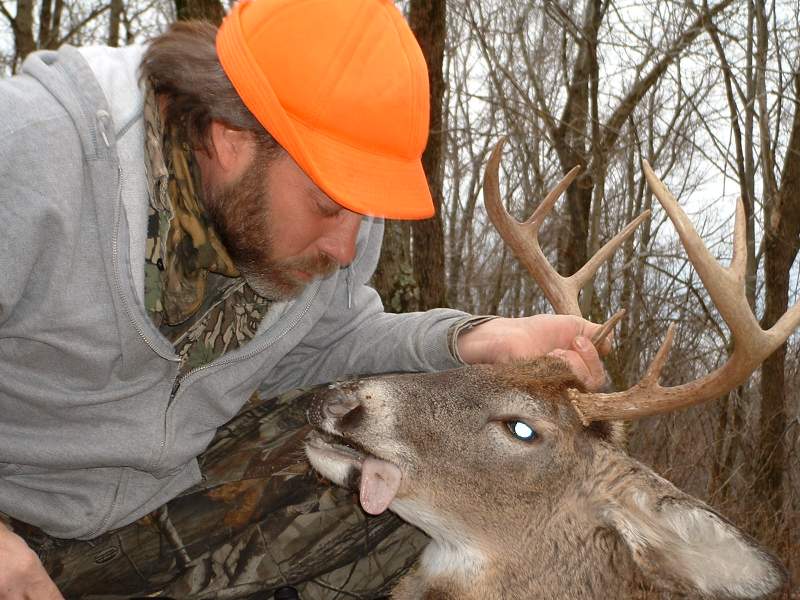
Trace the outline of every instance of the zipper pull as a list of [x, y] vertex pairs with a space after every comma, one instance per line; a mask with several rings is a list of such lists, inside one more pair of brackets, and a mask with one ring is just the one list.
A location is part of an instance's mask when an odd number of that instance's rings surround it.
[[101, 136], [106, 148], [110, 148], [110, 143], [106, 133], [111, 118], [108, 112], [104, 110], [100, 110], [95, 114], [99, 124], [98, 128]]
[[346, 268], [346, 281], [347, 303], [347, 308], [350, 309], [352, 308], [352, 276], [351, 267], [349, 264]]
[[170, 400], [172, 400], [176, 395], [180, 387], [181, 382], [181, 378], [179, 375], [174, 381], [170, 395]]

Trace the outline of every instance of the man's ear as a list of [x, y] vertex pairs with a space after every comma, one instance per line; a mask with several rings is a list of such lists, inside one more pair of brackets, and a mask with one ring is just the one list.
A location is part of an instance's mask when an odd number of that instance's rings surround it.
[[228, 174], [239, 175], [244, 165], [250, 164], [254, 150], [254, 142], [252, 132], [232, 128], [219, 121], [212, 120], [209, 130], [209, 134], [211, 145], [212, 159], [216, 160], [221, 171]]

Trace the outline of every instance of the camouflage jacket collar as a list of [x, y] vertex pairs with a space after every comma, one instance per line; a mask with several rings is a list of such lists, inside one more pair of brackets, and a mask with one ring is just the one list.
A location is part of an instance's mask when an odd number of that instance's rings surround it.
[[145, 137], [145, 161], [150, 192], [150, 200], [146, 268], [146, 301], [148, 312], [157, 324], [177, 325], [187, 320], [201, 307], [206, 296], [209, 271], [229, 277], [240, 277], [238, 272], [208, 218], [198, 194], [200, 184], [199, 171], [192, 152], [186, 143], [182, 142], [174, 129], [165, 130], [161, 118], [158, 103], [151, 85], [147, 84], [144, 103]]

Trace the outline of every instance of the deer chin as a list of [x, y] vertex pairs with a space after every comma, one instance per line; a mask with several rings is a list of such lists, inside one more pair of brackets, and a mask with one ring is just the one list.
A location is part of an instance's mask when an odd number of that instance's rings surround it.
[[306, 440], [306, 454], [311, 464], [322, 476], [343, 487], [355, 487], [354, 483], [358, 481], [359, 497], [362, 508], [369, 514], [378, 515], [387, 510], [397, 494], [402, 478], [402, 473], [396, 465], [366, 453], [349, 445], [345, 439], [313, 431]]

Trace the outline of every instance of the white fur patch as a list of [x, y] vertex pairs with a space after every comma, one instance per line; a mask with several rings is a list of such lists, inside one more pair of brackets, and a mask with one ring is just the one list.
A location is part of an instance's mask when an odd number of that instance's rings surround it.
[[738, 530], [702, 505], [694, 505], [682, 501], [664, 503], [658, 511], [653, 508], [653, 501], [646, 493], [637, 491], [632, 496], [633, 504], [614, 512], [613, 520], [618, 530], [632, 548], [635, 555], [650, 548], [654, 549], [659, 557], [659, 570], [670, 573], [688, 582], [703, 594], [728, 596], [734, 598], [747, 598], [760, 597], [777, 589], [782, 584], [782, 574], [769, 558], [755, 546]]
[[686, 573], [687, 578], [694, 582], [704, 594], [718, 594], [722, 592], [737, 598], [749, 598], [767, 593], [775, 589], [781, 582], [780, 574], [768, 559], [733, 527], [713, 513], [702, 508], [680, 508], [672, 506], [664, 508], [664, 517], [680, 540], [681, 546], [673, 557]]
[[421, 529], [433, 539], [420, 557], [419, 566], [426, 575], [433, 577], [442, 576], [462, 578], [467, 581], [471, 581], [486, 563], [486, 557], [479, 549], [475, 547], [472, 540], [465, 534], [463, 525], [450, 520], [415, 500], [406, 498], [396, 498], [389, 508], [403, 519]]
[[318, 448], [311, 445], [306, 445], [306, 454], [313, 468], [323, 476], [338, 485], [344, 486], [348, 476], [353, 466], [352, 462], [343, 461], [328, 453], [322, 451]]

